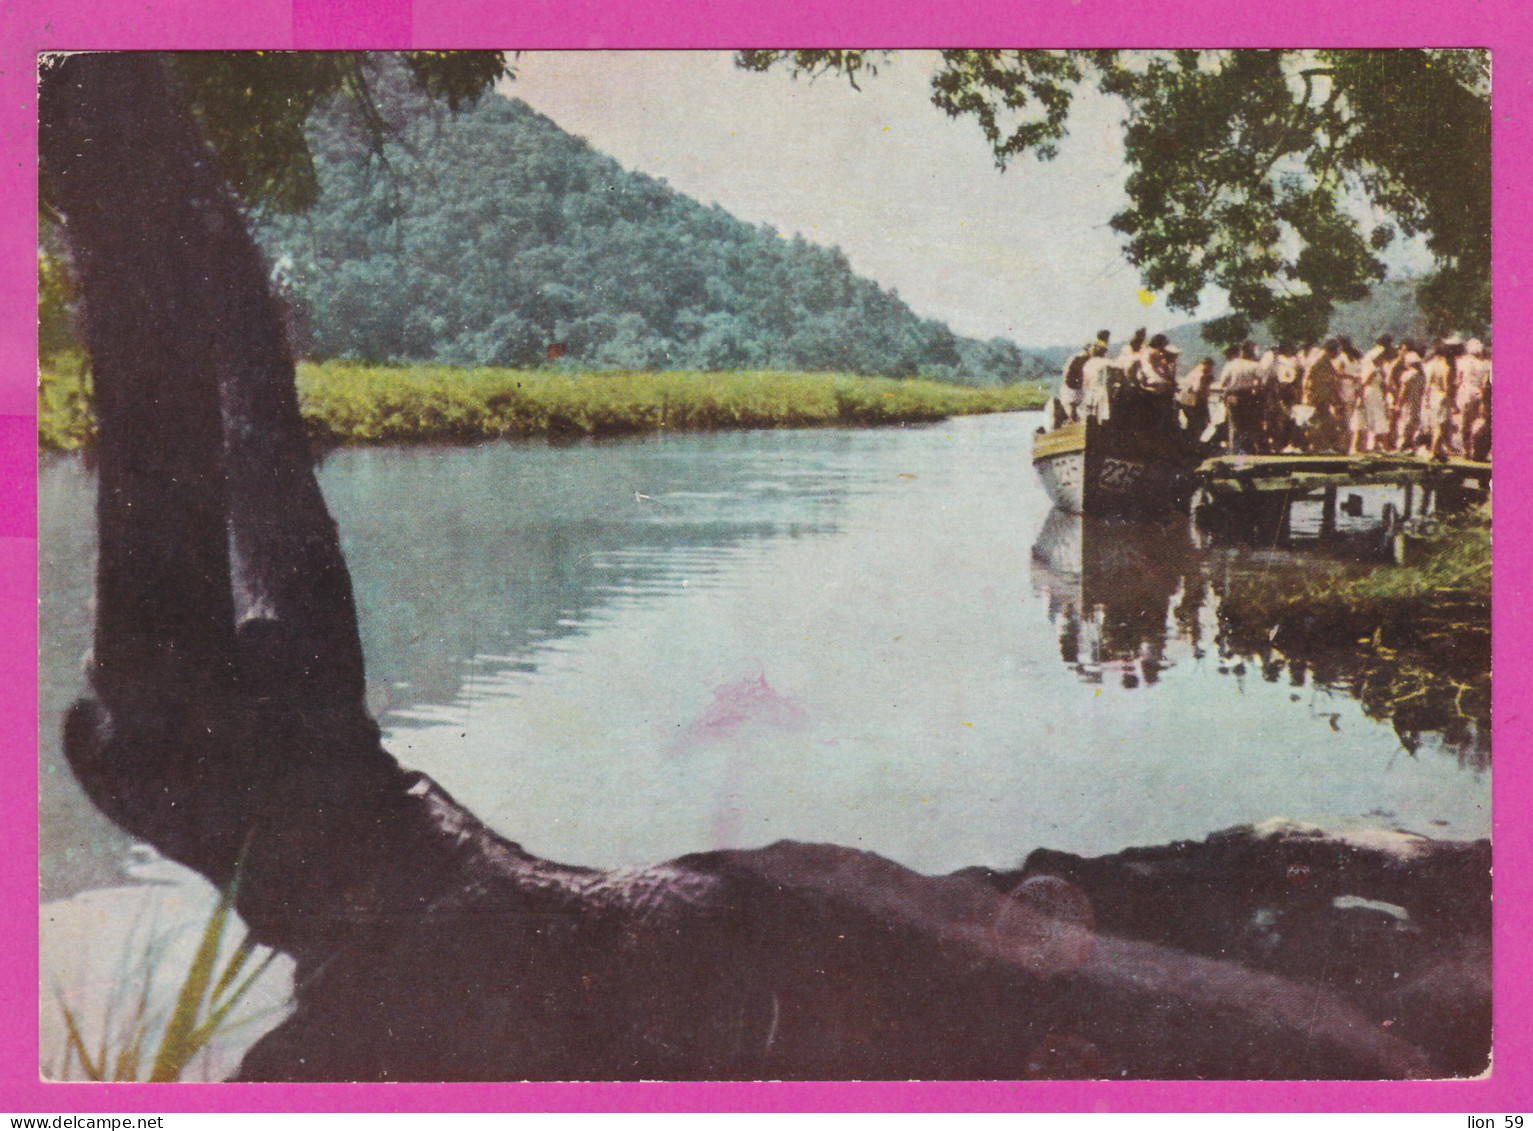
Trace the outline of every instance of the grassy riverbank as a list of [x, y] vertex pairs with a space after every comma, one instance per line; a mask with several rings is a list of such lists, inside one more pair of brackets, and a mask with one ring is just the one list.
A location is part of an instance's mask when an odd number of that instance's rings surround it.
[[1489, 506], [1439, 525], [1410, 566], [1382, 566], [1362, 574], [1341, 565], [1318, 564], [1298, 586], [1267, 578], [1246, 579], [1231, 587], [1220, 606], [1226, 645], [1234, 651], [1299, 664], [1319, 683], [1342, 688], [1355, 695], [1373, 717], [1391, 720], [1408, 747], [1421, 732], [1439, 732], [1469, 760], [1488, 762], [1491, 688], [1491, 515]]
[[1328, 617], [1349, 616], [1369, 623], [1393, 616], [1403, 603], [1416, 604], [1449, 598], [1489, 603], [1491, 580], [1491, 518], [1488, 506], [1441, 523], [1423, 542], [1411, 566], [1383, 565], [1362, 573], [1343, 563], [1318, 561], [1297, 587], [1264, 580], [1251, 583], [1242, 589], [1242, 599], [1259, 603], [1267, 612], [1322, 614]]
[[[769, 371], [568, 373], [554, 370], [456, 369], [437, 367], [384, 368], [327, 363], [299, 366], [298, 383], [301, 408], [310, 435], [322, 446], [423, 442], [463, 443], [503, 437], [564, 439], [649, 432], [840, 425], [864, 426], [935, 421], [957, 415], [1041, 408], [1047, 394], [1041, 382], [977, 389], [931, 381]], [[92, 429], [86, 380], [78, 360], [65, 358], [45, 368], [39, 391], [39, 447], [45, 450], [74, 450], [88, 444]]]

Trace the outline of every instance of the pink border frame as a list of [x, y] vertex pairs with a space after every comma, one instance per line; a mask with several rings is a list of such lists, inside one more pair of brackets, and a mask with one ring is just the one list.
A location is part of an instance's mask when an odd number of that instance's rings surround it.
[[13, 848], [0, 862], [0, 904], [19, 910], [0, 927], [10, 960], [0, 966], [0, 1006], [13, 1021], [0, 1029], [0, 1109], [12, 1112], [353, 1111], [972, 1110], [1517, 1112], [1533, 1097], [1529, 1055], [1533, 1032], [1527, 941], [1533, 928], [1532, 857], [1526, 825], [1515, 818], [1533, 799], [1518, 739], [1529, 679], [1518, 663], [1533, 659], [1523, 587], [1533, 565], [1533, 533], [1520, 527], [1533, 461], [1530, 440], [1510, 426], [1531, 420], [1527, 376], [1515, 370], [1502, 395], [1500, 507], [1496, 529], [1495, 921], [1496, 1023], [1494, 1072], [1484, 1081], [1406, 1084], [1129, 1083], [490, 1085], [299, 1086], [219, 1085], [57, 1085], [38, 1082], [36, 869], [36, 632], [35, 353], [33, 229], [35, 213], [35, 55], [39, 50], [107, 48], [655, 48], [771, 46], [1477, 46], [1494, 50], [1497, 347], [1502, 357], [1525, 358], [1533, 348], [1533, 243], [1521, 237], [1533, 167], [1533, 6], [1522, 0], [1295, 0], [1258, 5], [1228, 0], [969, 0], [961, 9], [915, 0], [806, 0], [780, 8], [748, 0], [563, 0], [558, 5], [500, 0], [248, 0], [217, 8], [196, 0], [11, 0], [0, 50], [0, 118], [5, 158], [0, 170], [0, 529], [0, 638], [12, 642], [0, 655], [0, 739], [21, 801], [0, 809], [0, 837]]

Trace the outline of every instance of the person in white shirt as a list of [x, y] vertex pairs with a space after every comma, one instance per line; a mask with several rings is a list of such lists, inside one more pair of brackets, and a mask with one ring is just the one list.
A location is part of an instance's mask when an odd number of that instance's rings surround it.
[[1263, 385], [1261, 368], [1255, 358], [1254, 344], [1248, 341], [1242, 345], [1231, 345], [1226, 352], [1227, 360], [1216, 385], [1224, 404], [1228, 425], [1227, 451], [1231, 454], [1251, 454], [1260, 450], [1263, 419]]

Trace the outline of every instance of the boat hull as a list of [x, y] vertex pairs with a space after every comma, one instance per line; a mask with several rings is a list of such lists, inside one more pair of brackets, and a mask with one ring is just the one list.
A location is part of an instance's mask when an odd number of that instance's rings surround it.
[[1089, 419], [1035, 435], [1032, 461], [1053, 504], [1072, 514], [1156, 515], [1186, 506], [1191, 489], [1191, 474], [1196, 462], [1177, 437], [1162, 434], [1115, 430]]

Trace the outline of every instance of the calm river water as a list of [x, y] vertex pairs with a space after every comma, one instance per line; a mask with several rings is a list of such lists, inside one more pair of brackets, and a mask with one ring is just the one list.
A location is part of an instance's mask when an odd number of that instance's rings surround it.
[[[704, 849], [792, 838], [857, 845], [923, 871], [1014, 865], [1038, 845], [1088, 854], [1165, 842], [1270, 818], [1402, 828], [1455, 839], [1490, 835], [1489, 759], [1429, 735], [1408, 745], [1351, 699], [1274, 666], [1219, 655], [1216, 610], [1223, 584], [1244, 571], [1305, 569], [1302, 557], [1196, 548], [1186, 526], [1087, 522], [1052, 512], [1028, 461], [1035, 416], [1014, 414], [912, 428], [685, 435], [563, 447], [500, 443], [471, 448], [356, 450], [331, 455], [319, 475], [343, 535], [359, 603], [374, 708], [400, 760], [430, 773], [495, 828], [544, 857], [588, 865], [633, 865]], [[70, 777], [57, 746], [61, 713], [83, 689], [93, 563], [93, 479], [78, 459], [54, 459], [40, 468], [42, 1044], [44, 1074], [64, 1072], [63, 999], [89, 1034], [115, 1023], [139, 978], [152, 981], [151, 1010], [165, 1016], [215, 896], [206, 883], [127, 840], [94, 811]], [[218, 1079], [283, 1011], [292, 973], [280, 964], [196, 1071]]]
[[[566, 447], [499, 443], [464, 449], [373, 449], [332, 454], [320, 478], [342, 530], [359, 600], [374, 703], [400, 760], [428, 772], [499, 831], [546, 857], [594, 866], [640, 863], [716, 846], [759, 845], [783, 837], [854, 844], [922, 870], [1013, 865], [1037, 845], [1089, 854], [1189, 837], [1270, 817], [1402, 827], [1454, 839], [1489, 835], [1490, 773], [1428, 739], [1413, 753], [1349, 697], [1218, 655], [1215, 614], [1221, 578], [1238, 571], [1304, 568], [1286, 555], [1196, 549], [1183, 527], [1088, 523], [1051, 511], [1026, 457], [1036, 417], [1012, 414], [916, 428], [695, 434]], [[81, 688], [78, 662], [89, 641], [92, 479], [76, 460], [42, 467], [42, 880], [45, 899], [117, 882], [130, 847], [87, 807], [57, 752], [58, 713]]]

